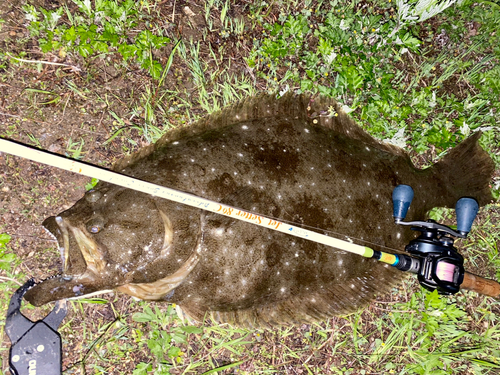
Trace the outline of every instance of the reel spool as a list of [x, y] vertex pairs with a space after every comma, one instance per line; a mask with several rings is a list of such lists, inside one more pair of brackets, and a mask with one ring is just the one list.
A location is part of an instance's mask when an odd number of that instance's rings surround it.
[[433, 220], [404, 222], [404, 220], [414, 196], [413, 189], [407, 185], [398, 185], [393, 191], [392, 197], [393, 201], [393, 214], [396, 224], [410, 226], [412, 230], [421, 232], [420, 236], [409, 243], [404, 249], [413, 256], [399, 255], [399, 262], [395, 267], [401, 270], [417, 274], [420, 284], [425, 288], [432, 291], [437, 289], [440, 294], [454, 294], [458, 292], [463, 281], [465, 272], [463, 265], [464, 259], [454, 246], [454, 238], [465, 238], [470, 231], [473, 222], [478, 212], [478, 204], [476, 200], [464, 197], [458, 200], [455, 208], [457, 219], [457, 231]]

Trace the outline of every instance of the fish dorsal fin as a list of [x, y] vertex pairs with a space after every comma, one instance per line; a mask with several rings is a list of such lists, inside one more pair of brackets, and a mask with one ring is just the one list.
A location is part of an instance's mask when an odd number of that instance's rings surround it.
[[380, 142], [367, 133], [346, 114], [334, 99], [323, 96], [299, 95], [292, 93], [288, 93], [278, 99], [276, 94], [262, 94], [247, 98], [223, 109], [206, 116], [189, 125], [170, 130], [159, 139], [155, 144], [147, 146], [117, 162], [114, 166], [113, 170], [120, 170], [150, 154], [165, 145], [178, 140], [235, 124], [269, 118], [284, 117], [304, 120], [314, 125], [326, 127], [351, 138], [359, 140], [370, 146], [386, 151], [403, 155], [404, 151], [397, 147]]
[[319, 126], [326, 127], [346, 136], [363, 142], [368, 146], [399, 155], [406, 156], [406, 152], [402, 149], [396, 146], [382, 142], [376, 139], [367, 132], [359, 125], [343, 110], [341, 105], [333, 99], [328, 97], [319, 95], [315, 97], [310, 97], [308, 108], [308, 115], [311, 120]]

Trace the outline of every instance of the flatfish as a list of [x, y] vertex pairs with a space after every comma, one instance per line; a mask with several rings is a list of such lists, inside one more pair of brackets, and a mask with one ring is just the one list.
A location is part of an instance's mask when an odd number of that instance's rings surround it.
[[[416, 234], [409, 229], [395, 225], [392, 216], [391, 191], [399, 184], [411, 185], [416, 193], [407, 220], [420, 220], [435, 206], [452, 207], [461, 196], [474, 197], [482, 206], [492, 199], [488, 185], [494, 169], [493, 161], [478, 144], [479, 132], [464, 141], [433, 166], [423, 170], [416, 168], [402, 149], [377, 141], [350, 119], [333, 99], [289, 94], [277, 99], [273, 94], [252, 97], [188, 126], [170, 131], [157, 142], [118, 162], [113, 169], [124, 174], [308, 228], [379, 250], [403, 251], [405, 246]], [[192, 318], [202, 320], [208, 313], [217, 321], [246, 326], [263, 326], [314, 321], [353, 311], [368, 303], [378, 293], [385, 293], [403, 277], [403, 273], [384, 264], [319, 244], [110, 184], [100, 182], [70, 209], [44, 221], [43, 225], [57, 238], [63, 258], [62, 273], [38, 283], [24, 297], [34, 305], [41, 305], [54, 300], [114, 289], [145, 300], [176, 302]]]

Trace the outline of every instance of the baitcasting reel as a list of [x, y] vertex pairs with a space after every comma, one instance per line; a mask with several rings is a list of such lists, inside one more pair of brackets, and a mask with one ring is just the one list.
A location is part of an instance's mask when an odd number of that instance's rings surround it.
[[410, 226], [412, 230], [421, 232], [420, 236], [411, 241], [404, 249], [413, 256], [403, 255], [398, 255], [399, 261], [395, 268], [417, 274], [420, 284], [427, 289], [432, 291], [437, 289], [440, 294], [454, 294], [458, 292], [463, 281], [465, 272], [463, 265], [464, 259], [453, 245], [455, 238], [465, 238], [470, 231], [473, 222], [478, 212], [478, 203], [473, 198], [462, 198], [458, 200], [455, 208], [457, 219], [457, 231], [445, 225], [437, 223], [433, 220], [404, 222], [408, 210], [414, 195], [413, 189], [407, 185], [398, 185], [393, 191], [392, 197], [393, 203], [393, 214], [396, 224]]

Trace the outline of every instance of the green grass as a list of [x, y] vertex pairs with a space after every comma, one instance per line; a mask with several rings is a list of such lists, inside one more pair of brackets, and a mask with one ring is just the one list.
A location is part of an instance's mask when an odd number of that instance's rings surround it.
[[[111, 146], [119, 140], [124, 153], [156, 140], [169, 128], [185, 124], [256, 92], [312, 92], [335, 97], [353, 117], [375, 137], [404, 146], [416, 160], [423, 154], [429, 164], [473, 132], [482, 130], [481, 145], [489, 152], [500, 170], [500, 67], [500, 8], [489, 2], [464, 1], [460, 6], [453, 4], [448, 9], [430, 4], [438, 14], [422, 23], [423, 12], [415, 11], [417, 1], [401, 2], [399, 7], [392, 1], [256, 2], [245, 9], [244, 16], [236, 16], [231, 1], [210, 0], [201, 7], [206, 26], [198, 40], [178, 39], [178, 35], [159, 26], [160, 7], [154, 2], [100, 0], [93, 2], [75, 0], [70, 4], [49, 10], [25, 4], [29, 32], [43, 53], [67, 56], [85, 64], [90, 76], [98, 75], [96, 65], [111, 65], [120, 72], [139, 71], [145, 82], [128, 98], [111, 95], [95, 99], [92, 91], [66, 80], [64, 93], [42, 85], [25, 91], [28, 116], [37, 118], [45, 107], [65, 109], [70, 97], [103, 103], [109, 124], [103, 150], [116, 150]], [[73, 303], [74, 317], [60, 328], [68, 343], [78, 337], [82, 360], [74, 365], [99, 374], [109, 373], [133, 354], [135, 374], [286, 373], [300, 369], [304, 374], [498, 374], [500, 370], [500, 321], [497, 303], [468, 292], [445, 298], [419, 289], [412, 277], [383, 300], [362, 311], [316, 324], [262, 331], [248, 331], [224, 325], [195, 326], [183, 320], [172, 306], [132, 302], [123, 309], [115, 299], [100, 305], [101, 300]], [[467, 260], [466, 267], [478, 270], [491, 270], [490, 275], [500, 280], [499, 231], [500, 214], [498, 204], [483, 209], [468, 239], [458, 243]], [[0, 69], [43, 69], [44, 63], [25, 63], [27, 51], [0, 51]], [[65, 151], [69, 156], [86, 159], [93, 143], [75, 135], [65, 137]], [[106, 319], [92, 320], [91, 309], [104, 306], [113, 312]], [[452, 224], [452, 211], [436, 209], [431, 217]], [[12, 255], [3, 236], [0, 259], [10, 260]], [[21, 281], [23, 277], [3, 268], [1, 276]], [[29, 143], [41, 146], [39, 138], [28, 132]], [[5, 288], [4, 303], [15, 284], [1, 284]], [[498, 198], [500, 181], [497, 177], [491, 190]], [[5, 131], [15, 134], [22, 120]], [[228, 54], [234, 44], [241, 56]]]
[[[25, 282], [26, 276], [23, 272], [20, 271], [19, 266], [22, 261], [13, 251], [9, 243], [11, 239], [11, 236], [5, 233], [1, 233], [0, 236], [0, 311], [5, 312], [6, 313], [10, 302], [11, 294]], [[0, 334], [4, 336], [5, 316], [2, 312], [0, 319]], [[2, 370], [5, 366], [0, 359], [0, 374]], [[6, 348], [0, 348], [0, 352], [6, 350]]]
[[[200, 57], [200, 43], [190, 43], [182, 42], [179, 46], [179, 53], [181, 57], [186, 63], [197, 93], [196, 103], [207, 113], [215, 112], [232, 103], [256, 93], [255, 88], [251, 80], [247, 78], [245, 74], [230, 74], [231, 66], [223, 66], [223, 62], [218, 60], [217, 56], [222, 52], [219, 47], [219, 51], [214, 51], [211, 46], [209, 52], [213, 59], [212, 64]], [[210, 67], [215, 61], [215, 68], [212, 72]]]
[[[136, 351], [147, 347], [151, 354], [147, 359], [136, 364], [134, 375], [182, 373], [190, 374], [207, 374], [232, 368], [240, 373], [279, 373], [287, 363], [296, 370], [301, 369], [306, 373], [356, 374], [359, 368], [365, 368], [365, 373], [410, 374], [460, 374], [469, 373], [498, 374], [500, 350], [500, 323], [498, 317], [489, 312], [490, 307], [484, 303], [466, 312], [467, 300], [472, 296], [467, 293], [451, 298], [422, 290], [409, 296], [407, 301], [387, 304], [376, 303], [373, 308], [327, 322], [299, 327], [284, 327], [269, 331], [250, 331], [225, 325], [207, 325], [203, 327], [188, 325], [178, 317], [172, 305], [166, 309], [141, 302], [143, 312], [132, 315], [133, 321], [143, 323], [133, 329], [122, 323], [112, 336], [94, 339], [91, 346], [99, 350], [101, 359], [106, 358], [112, 363], [124, 356], [122, 347], [128, 342], [136, 342], [129, 348]], [[327, 367], [319, 365], [316, 357], [332, 359]], [[480, 334], [473, 328], [486, 323], [488, 328]], [[101, 332], [109, 329], [113, 322], [100, 328]], [[408, 280], [406, 287], [414, 285], [414, 280]], [[104, 374], [107, 368], [100, 365]]]
[[[431, 43], [433, 31], [428, 25], [403, 23], [398, 18], [391, 2], [374, 1], [369, 8], [360, 9], [356, 1], [329, 7], [305, 8], [299, 12], [280, 14], [279, 22], [264, 25], [263, 38], [255, 40], [254, 47], [247, 60], [249, 65], [276, 90], [287, 89], [316, 92], [337, 98], [353, 116], [378, 138], [390, 140], [403, 129], [405, 143], [419, 153], [426, 152], [431, 144], [440, 152], [462, 140], [472, 132], [481, 129], [491, 133], [486, 136], [493, 140], [487, 147], [498, 143], [499, 101], [491, 100], [498, 92], [498, 57], [497, 38], [482, 30], [468, 40], [459, 40], [468, 19], [482, 18], [491, 13], [489, 8], [467, 4], [460, 8], [447, 9], [451, 16], [455, 16], [452, 28], [444, 22], [443, 29], [449, 32], [450, 46], [437, 53]], [[488, 19], [497, 26], [500, 18], [499, 10], [491, 9], [495, 15]], [[458, 92], [456, 88], [469, 85], [471, 89]], [[460, 18], [457, 12], [465, 12]], [[497, 165], [499, 160], [495, 154]]]
[[[143, 1], [138, 8], [135, 2], [131, 0], [121, 1], [104, 0], [95, 2], [76, 0], [72, 1], [78, 8], [65, 6], [50, 10], [28, 4], [22, 7], [29, 22], [28, 28], [31, 35], [39, 38], [39, 46], [43, 52], [58, 51], [59, 56], [64, 57], [68, 50], [75, 51], [84, 58], [108, 54], [116, 50], [122, 56], [124, 63], [130, 59], [135, 60], [156, 79], [161, 78], [162, 66], [152, 55], [152, 51], [163, 47], [170, 43], [170, 39], [162, 35], [161, 30], [150, 30], [152, 26], [148, 19], [149, 15], [139, 12], [149, 5]], [[137, 33], [131, 32], [141, 21], [146, 28]], [[60, 22], [63, 18], [67, 22]]]

